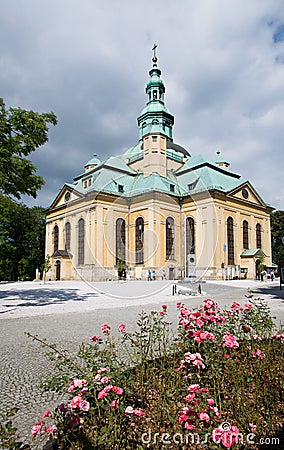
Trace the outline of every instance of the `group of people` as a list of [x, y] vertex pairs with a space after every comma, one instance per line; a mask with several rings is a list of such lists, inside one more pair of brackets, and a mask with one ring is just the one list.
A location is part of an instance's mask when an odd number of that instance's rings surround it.
[[[148, 273], [148, 281], [155, 281], [156, 279], [156, 271], [154, 270], [150, 270], [149, 268]], [[162, 272], [161, 279], [164, 280], [166, 279], [166, 273], [164, 269]]]
[[270, 272], [270, 274], [267, 274], [268, 273], [264, 270], [260, 272], [260, 280], [262, 281], [266, 281], [267, 277], [267, 275], [268, 275], [271, 281], [274, 281], [275, 277], [275, 275], [273, 271]]

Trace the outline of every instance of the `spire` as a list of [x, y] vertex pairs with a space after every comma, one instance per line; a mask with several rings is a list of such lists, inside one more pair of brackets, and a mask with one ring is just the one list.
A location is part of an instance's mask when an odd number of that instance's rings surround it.
[[147, 103], [141, 114], [138, 118], [138, 125], [140, 129], [140, 141], [145, 136], [149, 134], [160, 134], [165, 135], [168, 139], [172, 140], [172, 129], [174, 122], [174, 118], [165, 105], [164, 96], [165, 98], [165, 88], [163, 80], [161, 78], [161, 71], [157, 66], [158, 59], [156, 54], [157, 44], [154, 44], [152, 49], [153, 53], [152, 61], [153, 65], [149, 72], [150, 79], [146, 86]]

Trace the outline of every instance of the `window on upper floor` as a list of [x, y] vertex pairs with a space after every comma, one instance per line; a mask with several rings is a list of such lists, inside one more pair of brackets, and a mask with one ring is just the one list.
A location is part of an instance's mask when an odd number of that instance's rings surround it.
[[257, 248], [261, 249], [262, 247], [262, 239], [261, 232], [262, 234], [261, 225], [260, 223], [257, 223], [256, 226], [256, 248]]
[[125, 252], [126, 246], [126, 224], [124, 219], [120, 218], [116, 220], [116, 264], [117, 266], [120, 260], [124, 265], [126, 258], [126, 250]]
[[59, 244], [59, 229], [57, 225], [55, 225], [53, 229], [53, 252], [56, 252], [58, 250]]
[[70, 251], [71, 245], [71, 227], [70, 222], [66, 222], [65, 227], [65, 249], [68, 251]]
[[83, 265], [84, 263], [84, 254], [85, 234], [85, 223], [83, 219], [81, 218], [78, 222], [78, 265]]
[[195, 234], [194, 219], [191, 217], [187, 217], [186, 222], [186, 255], [193, 254], [195, 253]]
[[174, 229], [175, 225], [174, 220], [171, 216], [166, 219], [166, 260], [173, 260], [175, 257], [175, 231]]
[[243, 249], [249, 249], [249, 244], [248, 227], [248, 222], [249, 221], [245, 220], [243, 222]]
[[144, 221], [142, 217], [138, 217], [135, 222], [135, 258], [136, 264], [143, 264], [144, 262]]
[[227, 238], [228, 258], [228, 265], [234, 265], [234, 222], [232, 217], [228, 217], [227, 222]]

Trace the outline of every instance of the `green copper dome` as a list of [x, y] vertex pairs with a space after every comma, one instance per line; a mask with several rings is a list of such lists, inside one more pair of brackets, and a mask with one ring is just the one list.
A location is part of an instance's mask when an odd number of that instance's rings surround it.
[[97, 157], [96, 153], [94, 153], [92, 158], [85, 164], [85, 168], [89, 166], [96, 166], [100, 164], [101, 164], [101, 160]]

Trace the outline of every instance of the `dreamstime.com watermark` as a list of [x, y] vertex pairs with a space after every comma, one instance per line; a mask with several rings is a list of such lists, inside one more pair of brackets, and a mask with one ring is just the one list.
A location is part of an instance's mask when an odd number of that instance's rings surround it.
[[[170, 445], [183, 445], [188, 444], [203, 445], [208, 444], [213, 442], [213, 434], [214, 436], [214, 442], [218, 444], [222, 442], [222, 436], [220, 432], [214, 432], [202, 434], [190, 432], [184, 433], [176, 433], [174, 434], [155, 432], [150, 429], [141, 435], [141, 441], [143, 445], [151, 444]], [[272, 445], [280, 445], [280, 438], [270, 437], [259, 437], [254, 433], [242, 434], [244, 433], [236, 433], [232, 432], [230, 423], [224, 422], [218, 427], [226, 433], [227, 433], [226, 440], [232, 444], [236, 443], [248, 446], [257, 444], [274, 446]]]

